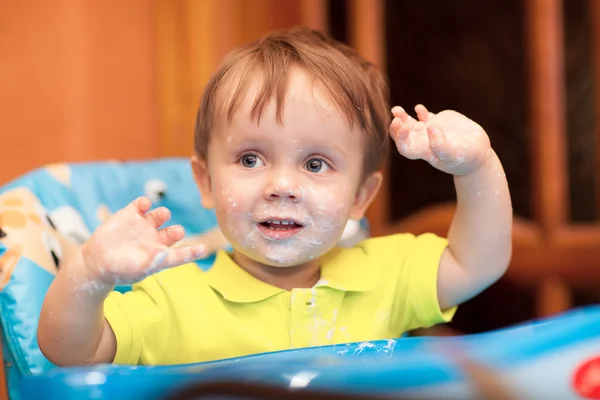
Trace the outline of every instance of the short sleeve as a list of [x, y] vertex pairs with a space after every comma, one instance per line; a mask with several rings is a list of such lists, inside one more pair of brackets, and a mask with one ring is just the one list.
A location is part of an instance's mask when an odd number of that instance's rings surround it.
[[406, 310], [409, 318], [406, 322], [406, 330], [429, 327], [434, 325], [451, 321], [458, 307], [453, 307], [447, 310], [440, 309], [437, 291], [437, 285], [440, 261], [443, 253], [448, 244], [447, 239], [439, 237], [433, 234], [423, 234], [415, 238], [415, 243], [405, 268], [406, 285], [405, 290], [408, 295], [406, 299]]
[[441, 257], [448, 244], [447, 239], [429, 233], [416, 236], [410, 235], [404, 236], [405, 243], [397, 243], [397, 248], [401, 249], [396, 262], [400, 264], [396, 284], [394, 299], [394, 314], [391, 322], [398, 331], [403, 332], [419, 328], [424, 328], [451, 321], [458, 307], [454, 307], [446, 310], [440, 309], [437, 291], [438, 274]]
[[115, 335], [117, 344], [116, 354], [113, 363], [133, 365], [142, 364], [150, 364], [159, 359], [166, 350], [167, 336], [170, 331], [170, 322], [168, 306], [168, 302], [163, 291], [155, 278], [152, 276], [137, 284], [133, 285], [132, 290], [126, 293], [112, 292], [104, 301], [104, 314]]

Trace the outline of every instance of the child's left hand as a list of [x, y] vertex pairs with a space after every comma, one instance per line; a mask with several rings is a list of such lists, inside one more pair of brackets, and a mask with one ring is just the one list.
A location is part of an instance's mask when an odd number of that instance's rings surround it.
[[418, 117], [418, 121], [408, 115], [403, 108], [397, 106], [392, 109], [394, 118], [390, 126], [390, 133], [396, 144], [399, 153], [408, 159], [423, 159], [439, 170], [455, 175], [467, 175], [485, 164], [491, 149], [489, 138], [481, 126], [460, 113], [450, 110], [446, 110], [436, 114], [431, 113], [422, 105], [416, 105], [415, 110]]

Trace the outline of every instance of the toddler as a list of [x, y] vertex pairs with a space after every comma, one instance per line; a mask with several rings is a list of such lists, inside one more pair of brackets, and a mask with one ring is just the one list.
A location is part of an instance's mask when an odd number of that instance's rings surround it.
[[[477, 123], [454, 111], [431, 112], [423, 105], [415, 106], [416, 120], [399, 106], [389, 109], [387, 83], [379, 71], [350, 48], [313, 30], [295, 29], [275, 32], [230, 54], [208, 84], [197, 116], [194, 153], [191, 163], [204, 208], [214, 208], [220, 228], [233, 251], [219, 251], [211, 269], [204, 273], [193, 261], [206, 255], [202, 244], [176, 245], [185, 236], [182, 226], [166, 226], [170, 210], [161, 207], [151, 210], [151, 200], [142, 196], [104, 222], [59, 271], [47, 293], [39, 321], [38, 338], [40, 349], [50, 361], [60, 366], [105, 363], [154, 365], [198, 362], [286, 349], [398, 337], [408, 330], [450, 321], [458, 305], [486, 288], [504, 274], [511, 258], [512, 208], [505, 174], [485, 132]], [[424, 160], [437, 169], [453, 175], [457, 194], [457, 210], [447, 237], [403, 233], [367, 239], [350, 249], [336, 246], [349, 219], [360, 220], [379, 189], [383, 177], [379, 170], [389, 148], [389, 135], [403, 157]], [[124, 294], [113, 291], [116, 284], [134, 284], [131, 292]]]

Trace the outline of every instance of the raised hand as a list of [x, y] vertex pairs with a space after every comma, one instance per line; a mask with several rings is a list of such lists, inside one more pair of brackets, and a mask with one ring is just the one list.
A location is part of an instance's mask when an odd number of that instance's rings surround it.
[[185, 233], [183, 227], [179, 225], [158, 229], [171, 218], [170, 211], [163, 206], [150, 211], [151, 201], [145, 197], [140, 197], [110, 217], [96, 230], [88, 241], [82, 247], [82, 257], [90, 279], [109, 285], [134, 283], [141, 280], [159, 270], [180, 265], [204, 257], [206, 252], [206, 245], [200, 244], [178, 247], [171, 247], [183, 238]]
[[392, 110], [394, 117], [390, 125], [390, 134], [393, 139], [400, 154], [409, 159], [423, 159], [439, 170], [455, 175], [465, 175], [474, 171], [484, 164], [491, 152], [490, 141], [482, 127], [465, 116], [452, 110], [446, 110], [436, 114], [431, 113], [422, 105], [417, 105], [415, 109], [418, 120], [413, 119], [402, 107], [395, 106]]

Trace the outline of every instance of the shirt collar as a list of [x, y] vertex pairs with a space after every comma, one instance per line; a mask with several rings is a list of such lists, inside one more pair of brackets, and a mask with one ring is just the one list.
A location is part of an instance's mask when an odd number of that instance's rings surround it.
[[285, 290], [268, 284], [255, 278], [237, 265], [225, 251], [219, 251], [213, 265], [206, 273], [208, 283], [213, 289], [217, 291], [227, 300], [240, 303], [249, 303], [263, 300], [285, 291]]
[[[207, 281], [210, 286], [221, 294], [226, 300], [238, 303], [248, 303], [261, 301], [286, 291], [285, 290], [258, 280], [237, 265], [225, 251], [219, 251], [213, 265], [206, 273]], [[321, 278], [315, 286], [327, 287], [346, 292], [361, 292], [373, 289], [376, 281], [376, 271], [368, 270], [367, 256], [361, 246], [350, 249], [337, 248], [330, 251], [322, 260]]]
[[352, 248], [336, 248], [332, 250], [323, 258], [321, 274], [321, 278], [319, 282], [319, 286], [327, 286], [339, 290], [349, 292], [362, 292], [371, 290], [375, 287], [378, 277], [378, 270], [373, 270], [369, 268], [370, 264], [364, 248], [359, 245]]

